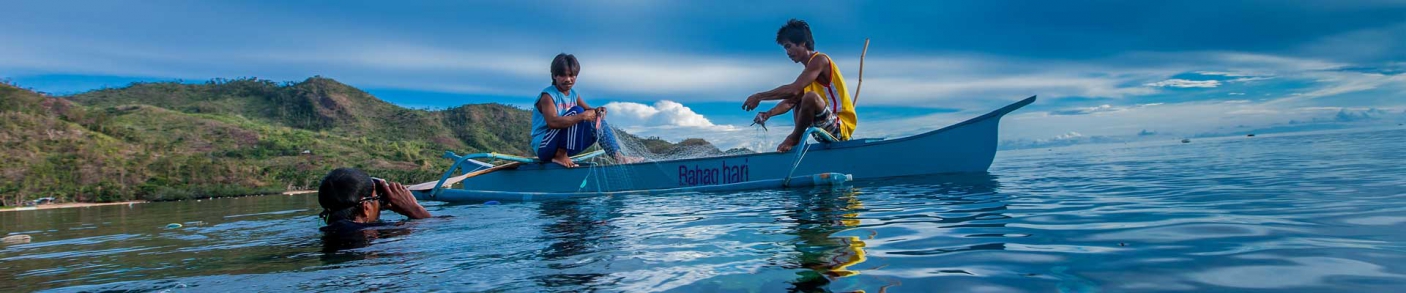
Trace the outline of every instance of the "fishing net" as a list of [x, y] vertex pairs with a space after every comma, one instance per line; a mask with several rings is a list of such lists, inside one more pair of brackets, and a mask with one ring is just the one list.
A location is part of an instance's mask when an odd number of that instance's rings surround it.
[[[605, 131], [609, 131], [617, 140], [620, 156], [637, 159], [643, 167], [627, 168], [606, 168], [604, 167], [621, 163], [614, 154], [608, 154], [584, 160], [580, 168], [591, 168], [586, 178], [582, 178], [582, 191], [632, 190], [636, 188], [632, 183], [638, 172], [665, 172], [660, 165], [649, 163], [664, 161], [714, 157], [741, 154], [754, 153], [753, 149], [759, 149], [772, 143], [760, 126], [755, 131], [753, 142], [745, 147], [722, 150], [702, 139], [688, 139], [674, 143], [668, 142], [656, 137], [639, 137], [613, 127], [607, 127], [598, 133], [598, 141], [606, 139]], [[602, 150], [599, 144], [588, 151]], [[601, 188], [601, 190], [589, 190], [592, 186]], [[588, 182], [595, 182], [595, 184], [585, 184]]]
[[[625, 157], [636, 158], [646, 162], [711, 157], [733, 154], [718, 149], [711, 144], [701, 139], [689, 139], [675, 143], [671, 143], [656, 137], [643, 138], [629, 134], [614, 127], [608, 127], [598, 134], [598, 142], [605, 139], [605, 132], [611, 132], [617, 140], [620, 154]], [[606, 164], [618, 164], [612, 154], [598, 158], [595, 162]], [[591, 150], [602, 150], [597, 144]]]

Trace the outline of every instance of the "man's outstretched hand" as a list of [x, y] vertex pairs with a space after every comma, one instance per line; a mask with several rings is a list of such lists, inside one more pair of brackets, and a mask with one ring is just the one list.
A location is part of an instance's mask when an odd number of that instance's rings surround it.
[[761, 97], [755, 94], [748, 97], [742, 106], [743, 110], [747, 111], [751, 111], [757, 108], [761, 101]]
[[760, 112], [754, 117], [753, 122], [754, 125], [761, 125], [764, 129], [766, 128], [765, 124], [766, 122], [771, 116], [767, 111], [764, 111]]

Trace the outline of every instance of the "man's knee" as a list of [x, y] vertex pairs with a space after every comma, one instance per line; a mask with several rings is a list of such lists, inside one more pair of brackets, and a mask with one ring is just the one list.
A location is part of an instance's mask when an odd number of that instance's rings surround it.
[[816, 92], [805, 92], [801, 97], [801, 101], [800, 105], [808, 108], [817, 109], [824, 107], [825, 102], [823, 98], [819, 96]]
[[579, 106], [574, 106], [570, 108], [561, 116], [567, 116], [579, 114], [585, 111], [584, 110], [584, 109]]

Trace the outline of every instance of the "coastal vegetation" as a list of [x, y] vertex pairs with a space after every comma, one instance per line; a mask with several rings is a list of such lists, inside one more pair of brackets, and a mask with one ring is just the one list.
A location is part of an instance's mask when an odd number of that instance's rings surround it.
[[[410, 109], [387, 103], [363, 91], [328, 78], [315, 77], [299, 82], [278, 82], [256, 79], [218, 79], [196, 84], [177, 82], [135, 83], [119, 88], [103, 89], [57, 98], [6, 83], [0, 85], [0, 180], [0, 201], [9, 206], [36, 198], [55, 197], [60, 201], [103, 202], [134, 200], [168, 200], [274, 193], [315, 188], [321, 175], [334, 168], [346, 166], [361, 168], [376, 176], [404, 182], [435, 180], [450, 162], [440, 157], [446, 149], [461, 153], [492, 151], [513, 154], [526, 154], [530, 111], [501, 104], [473, 104], [438, 110]], [[675, 144], [655, 138], [643, 138], [621, 134], [656, 153], [667, 153], [683, 149], [714, 148], [705, 141], [694, 139]]]

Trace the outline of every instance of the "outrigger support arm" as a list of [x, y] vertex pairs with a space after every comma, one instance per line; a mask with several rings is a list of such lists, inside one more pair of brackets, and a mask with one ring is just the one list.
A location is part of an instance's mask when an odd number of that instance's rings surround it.
[[839, 140], [837, 139], [827, 131], [823, 129], [816, 127], [812, 127], [807, 129], [807, 133], [801, 137], [811, 136], [811, 134], [815, 134], [820, 135], [816, 138], [821, 142], [826, 143], [839, 142]]
[[[430, 190], [429, 194], [432, 197], [436, 196], [445, 184], [462, 165], [474, 159], [490, 158], [522, 163], [533, 163], [537, 160], [522, 157], [492, 153], [477, 153], [460, 156], [451, 151], [446, 151], [442, 157], [456, 161], [451, 167], [446, 170], [439, 180], [430, 185], [423, 183], [410, 186], [407, 189], [414, 190]], [[452, 184], [457, 182], [450, 182], [446, 184]]]
[[825, 130], [817, 127], [811, 127], [806, 130], [802, 137], [803, 139], [799, 148], [796, 148], [797, 154], [796, 158], [793, 162], [792, 167], [782, 182], [782, 187], [789, 187], [791, 178], [804, 156], [809, 146], [809, 139], [813, 134], [821, 143], [831, 143], [840, 141]]
[[[539, 160], [530, 158], [496, 153], [476, 153], [460, 156], [451, 151], [446, 151], [442, 157], [456, 161], [452, 166], [447, 169], [438, 181], [427, 182], [406, 186], [411, 190], [429, 190], [429, 196], [432, 198], [438, 195], [445, 185], [451, 185], [469, 177], [459, 178], [454, 178], [453, 174], [466, 163], [477, 162], [472, 159], [495, 159], [509, 161], [518, 164], [523, 164], [538, 163]], [[598, 156], [605, 153], [599, 150], [593, 152], [577, 155], [572, 159], [583, 159]], [[501, 167], [505, 165], [494, 166]]]

